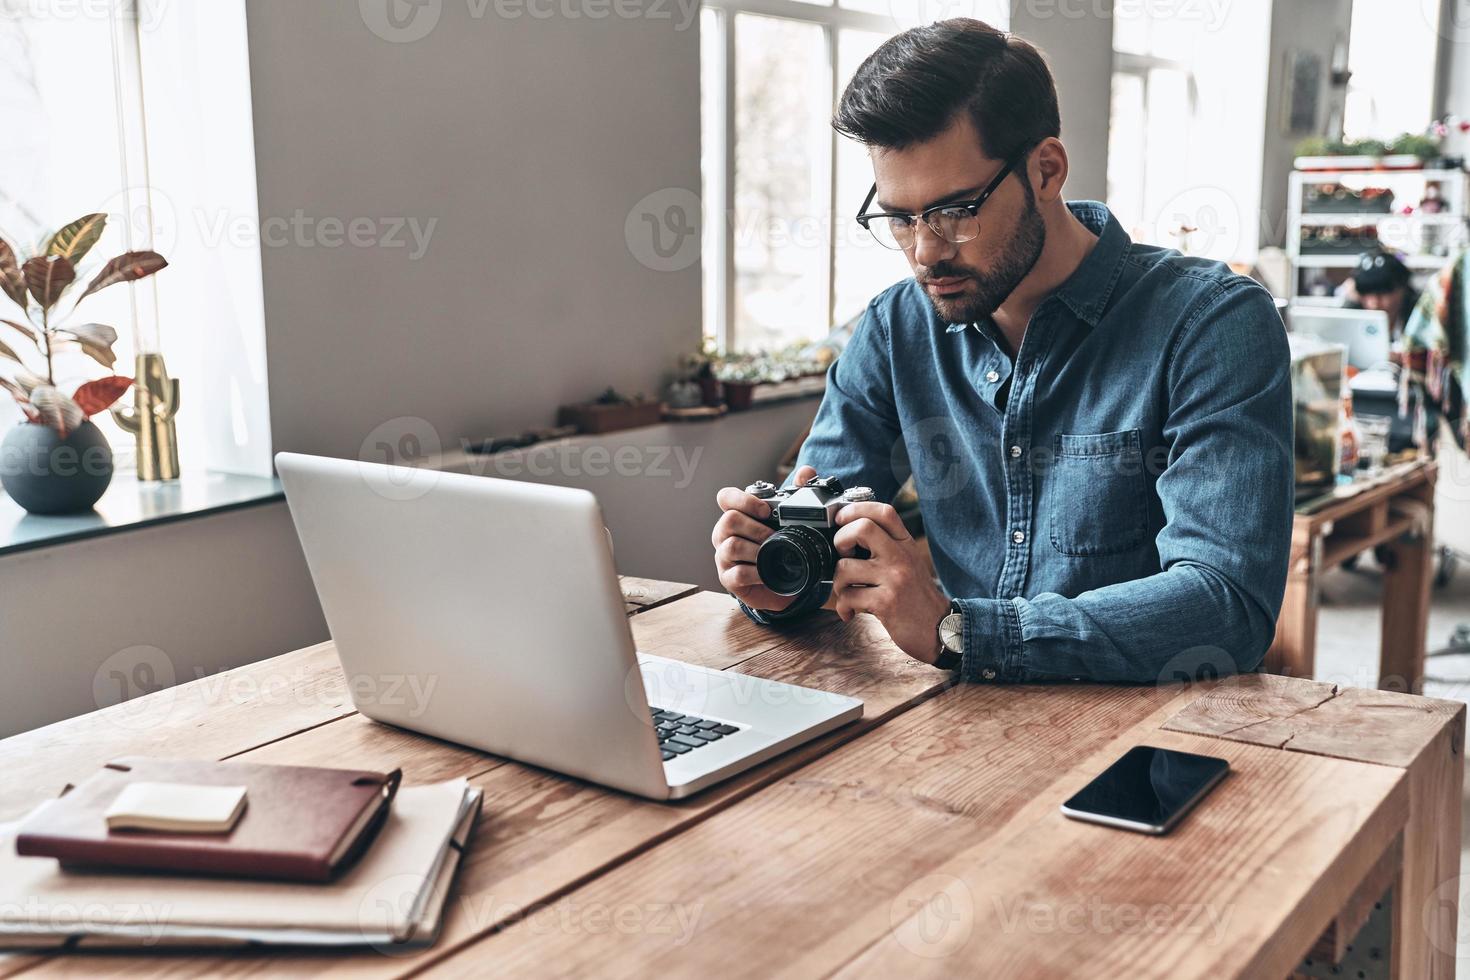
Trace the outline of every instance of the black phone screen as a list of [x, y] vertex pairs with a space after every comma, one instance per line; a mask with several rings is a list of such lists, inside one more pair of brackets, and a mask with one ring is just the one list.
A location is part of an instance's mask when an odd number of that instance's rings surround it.
[[1138, 746], [1130, 750], [1064, 804], [1065, 809], [1159, 829], [1167, 828], [1228, 772], [1229, 764], [1224, 759], [1147, 746]]

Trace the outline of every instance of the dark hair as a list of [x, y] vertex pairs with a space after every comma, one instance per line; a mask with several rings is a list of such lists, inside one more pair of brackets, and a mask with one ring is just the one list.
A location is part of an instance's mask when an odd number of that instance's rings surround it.
[[1385, 251], [1375, 250], [1363, 254], [1359, 258], [1353, 277], [1354, 286], [1359, 295], [1368, 295], [1388, 293], [1408, 284], [1411, 278], [1410, 270], [1396, 255]]
[[934, 138], [950, 126], [959, 112], [967, 110], [979, 135], [982, 150], [993, 159], [1010, 160], [1046, 138], [1059, 136], [1060, 122], [1055, 82], [1040, 52], [1032, 44], [973, 18], [956, 18], [908, 30], [888, 40], [862, 63], [845, 89], [833, 119], [835, 130], [867, 145], [899, 150]]

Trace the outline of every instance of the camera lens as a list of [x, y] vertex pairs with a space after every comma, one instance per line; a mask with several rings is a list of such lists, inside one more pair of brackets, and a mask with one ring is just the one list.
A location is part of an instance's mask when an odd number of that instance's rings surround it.
[[805, 527], [797, 526], [780, 529], [761, 545], [757, 555], [757, 570], [763, 584], [775, 594], [783, 596], [799, 596], [815, 589], [820, 581], [830, 579], [835, 569], [836, 555], [829, 542], [821, 533]]

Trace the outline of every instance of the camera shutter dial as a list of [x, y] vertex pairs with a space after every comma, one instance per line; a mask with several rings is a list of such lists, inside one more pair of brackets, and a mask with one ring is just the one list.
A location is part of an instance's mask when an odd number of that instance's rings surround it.
[[774, 485], [766, 481], [758, 481], [746, 487], [746, 492], [755, 496], [760, 499], [769, 499], [775, 495], [776, 489]]
[[848, 489], [844, 492], [843, 497], [844, 502], [849, 503], [868, 502], [876, 499], [874, 491], [870, 488], [866, 487], [856, 487]]

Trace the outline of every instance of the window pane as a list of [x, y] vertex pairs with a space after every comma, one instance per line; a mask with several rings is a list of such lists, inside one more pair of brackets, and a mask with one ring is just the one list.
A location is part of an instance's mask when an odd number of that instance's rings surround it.
[[1421, 4], [1414, 4], [1412, 14], [1406, 14], [1399, 4], [1382, 0], [1353, 4], [1349, 48], [1350, 87], [1344, 114], [1344, 133], [1349, 138], [1374, 138], [1388, 141], [1406, 132], [1420, 133], [1430, 125], [1438, 38], [1435, 25], [1425, 16], [1419, 16]]
[[740, 13], [735, 20], [736, 68], [735, 288], [735, 344], [744, 350], [767, 349], [824, 336], [828, 328], [828, 236], [827, 231], [830, 131], [827, 124], [831, 88], [822, 29], [816, 25]]
[[[22, 5], [0, 16], [0, 117], [6, 119], [4, 149], [0, 154], [0, 235], [25, 258], [33, 253], [51, 231], [80, 216], [101, 210], [113, 216], [106, 234], [78, 268], [78, 280], [86, 282], [107, 259], [126, 250], [124, 194], [113, 73], [110, 21], [104, 4], [88, 15], [59, 17], [45, 5]], [[120, 333], [118, 371], [131, 374], [133, 319], [127, 288], [115, 287], [87, 299], [75, 322], [97, 322], [115, 326]], [[104, 370], [79, 352], [63, 352], [55, 360], [55, 380], [68, 393]], [[119, 450], [129, 446], [105, 415], [96, 420]], [[21, 415], [8, 397], [0, 400], [0, 423], [7, 425]], [[0, 338], [26, 356], [30, 346], [9, 332], [0, 332]], [[0, 318], [23, 319], [8, 299], [0, 297]], [[44, 357], [28, 356], [31, 370], [44, 370]], [[65, 314], [78, 292], [59, 304]]]
[[1144, 135], [1145, 118], [1143, 77], [1137, 74], [1118, 72], [1113, 75], [1107, 181], [1109, 207], [1122, 225], [1134, 239], [1142, 238], [1143, 194], [1147, 171]]
[[[837, 150], [837, 192], [834, 220], [836, 248], [836, 291], [835, 320], [839, 325], [861, 312], [872, 298], [888, 286], [910, 274], [903, 254], [880, 246], [856, 224], [854, 218], [873, 181], [873, 174], [867, 151], [863, 146], [845, 138], [839, 138]], [[887, 35], [866, 31], [842, 30], [838, 39], [838, 59], [839, 77], [844, 85], [862, 61], [886, 39]]]
[[720, 186], [723, 175], [721, 144], [725, 134], [719, 131], [720, 59], [723, 44], [720, 14], [706, 6], [701, 12], [701, 197], [703, 208], [701, 255], [703, 282], [703, 315], [704, 333], [707, 338], [715, 338], [718, 324], [720, 240], [724, 233], [723, 207]]

